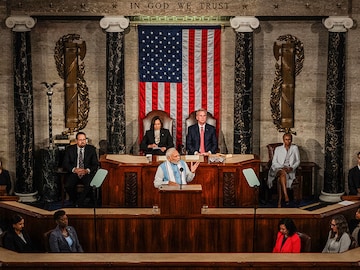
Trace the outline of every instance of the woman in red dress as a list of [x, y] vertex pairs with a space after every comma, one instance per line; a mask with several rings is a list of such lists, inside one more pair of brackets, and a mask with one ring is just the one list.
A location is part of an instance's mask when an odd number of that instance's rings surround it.
[[276, 241], [275, 245], [273, 249], [273, 253], [300, 253], [301, 247], [301, 241], [299, 236], [297, 233], [297, 229], [292, 219], [288, 218], [285, 218], [280, 220], [278, 227], [279, 227], [279, 232], [278, 232]]

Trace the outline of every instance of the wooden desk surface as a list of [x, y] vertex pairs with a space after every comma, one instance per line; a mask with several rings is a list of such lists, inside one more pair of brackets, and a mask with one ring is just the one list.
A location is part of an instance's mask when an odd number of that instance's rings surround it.
[[[347, 206], [340, 203], [329, 205], [319, 209], [311, 211], [305, 210], [298, 208], [256, 208], [256, 214], [260, 216], [269, 215], [310, 215], [314, 216], [318, 215], [323, 216], [327, 216], [332, 215], [334, 211], [338, 211]], [[152, 208], [97, 208], [95, 212], [99, 215], [133, 215], [137, 216], [142, 215], [154, 215]], [[14, 201], [0, 201], [0, 207], [3, 207], [26, 213], [35, 216], [41, 215], [46, 216], [53, 215], [54, 211], [49, 211], [29, 205]], [[254, 215], [254, 208], [209, 208], [201, 214], [210, 215]], [[94, 211], [93, 208], [63, 208], [68, 215], [93, 215]], [[360, 201], [354, 201], [349, 203], [360, 208]]]
[[16, 266], [23, 268], [32, 268], [36, 266], [39, 269], [47, 269], [54, 266], [65, 268], [71, 266], [71, 269], [84, 269], [96, 266], [96, 269], [102, 269], [110, 266], [119, 268], [122, 267], [127, 268], [136, 266], [136, 269], [155, 269], [161, 266], [166, 266], [167, 269], [183, 267], [189, 269], [195, 269], [199, 267], [202, 269], [210, 269], [216, 266], [216, 269], [221, 269], [223, 265], [227, 269], [239, 269], [239, 267], [251, 267], [251, 269], [269, 269], [269, 267], [283, 267], [299, 269], [338, 269], [335, 267], [340, 267], [340, 269], [350, 269], [357, 266], [360, 267], [360, 248], [354, 249], [343, 253], [335, 254], [309, 253], [288, 254], [274, 253], [67, 253], [64, 261], [64, 254], [46, 253], [48, 254], [21, 254], [0, 248], [0, 260], [2, 263], [2, 269], [7, 269], [7, 267]]

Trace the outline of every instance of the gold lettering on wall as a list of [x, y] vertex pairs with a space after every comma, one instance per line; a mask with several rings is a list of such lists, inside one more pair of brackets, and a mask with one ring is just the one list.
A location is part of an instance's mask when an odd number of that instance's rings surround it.
[[229, 9], [229, 3], [227, 2], [215, 2], [210, 1], [206, 2], [202, 2], [195, 4], [191, 2], [178, 2], [174, 3], [170, 2], [150, 2], [146, 3], [142, 2], [133, 2], [129, 3], [129, 6], [131, 10], [141, 10], [145, 9], [150, 10], [185, 10], [192, 10], [190, 9], [199, 10], [225, 10]]

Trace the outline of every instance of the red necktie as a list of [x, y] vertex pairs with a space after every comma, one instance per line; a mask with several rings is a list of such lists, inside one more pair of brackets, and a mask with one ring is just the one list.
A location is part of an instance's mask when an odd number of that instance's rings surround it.
[[204, 127], [201, 127], [200, 132], [200, 153], [205, 153], [205, 149], [204, 138]]

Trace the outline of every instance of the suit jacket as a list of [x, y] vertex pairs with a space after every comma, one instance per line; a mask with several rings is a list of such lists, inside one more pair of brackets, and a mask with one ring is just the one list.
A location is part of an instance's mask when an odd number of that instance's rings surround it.
[[29, 236], [26, 231], [23, 231], [23, 235], [26, 241], [26, 243], [16, 234], [14, 230], [9, 230], [11, 231], [7, 231], [5, 235], [3, 240], [3, 244], [6, 249], [12, 250], [20, 253], [33, 252], [37, 252], [33, 245], [31, 240]]
[[[199, 152], [200, 146], [200, 134], [198, 122], [188, 128], [188, 132], [186, 140], [186, 148], [188, 152], [188, 154], [193, 155], [196, 151]], [[205, 125], [204, 136], [205, 152], [211, 151], [212, 155], [216, 153], [218, 148], [218, 144], [216, 136], [216, 131], [215, 127], [206, 123]]]
[[[90, 174], [95, 174], [99, 166], [98, 160], [95, 147], [91, 145], [86, 145], [84, 148], [84, 166], [86, 169], [90, 169]], [[71, 145], [67, 147], [64, 155], [63, 165], [63, 169], [67, 171], [68, 173], [72, 173], [72, 169], [77, 167], [78, 157], [77, 149], [77, 145], [75, 144], [76, 145]]]
[[[154, 149], [150, 148], [146, 147], [150, 144], [154, 144], [155, 142], [154, 130], [147, 130], [142, 140], [139, 148], [147, 154], [161, 155], [165, 155], [165, 153], [158, 149], [152, 150]], [[160, 131], [160, 141], [158, 145], [160, 147], [166, 147], [166, 149], [168, 149], [174, 147], [173, 138], [170, 133], [168, 129], [163, 129], [163, 127]]]
[[356, 195], [357, 193], [357, 189], [360, 188], [360, 171], [358, 167], [359, 166], [356, 166], [349, 170], [348, 179], [349, 195]]
[[66, 229], [68, 232], [73, 242], [72, 246], [70, 247], [64, 236], [62, 234], [61, 230], [58, 225], [54, 230], [50, 233], [49, 240], [50, 251], [53, 252], [84, 252], [81, 245], [80, 245], [78, 237], [74, 227], [70, 226], [67, 226]]
[[287, 240], [285, 241], [283, 245], [282, 244], [283, 238], [284, 240], [284, 235], [280, 232], [278, 232], [277, 237], [277, 239], [274, 247], [273, 250], [274, 253], [300, 253], [301, 247], [301, 241], [299, 235], [296, 233], [291, 236], [288, 236]]
[[8, 170], [2, 169], [2, 173], [0, 175], [0, 185], [6, 185], [6, 191], [8, 195], [9, 195], [11, 188], [11, 182], [10, 175]]

